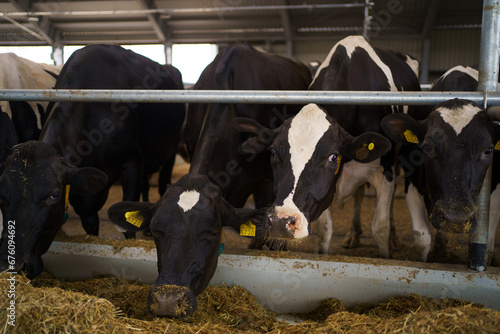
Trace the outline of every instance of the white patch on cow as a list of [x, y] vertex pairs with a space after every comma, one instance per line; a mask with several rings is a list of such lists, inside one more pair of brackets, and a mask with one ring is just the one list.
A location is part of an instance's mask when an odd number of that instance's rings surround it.
[[316, 72], [315, 76], [312, 81], [310, 86], [312, 86], [316, 78], [320, 74], [321, 70], [329, 66], [332, 57], [339, 45], [343, 45], [349, 58], [351, 58], [351, 56], [358, 44], [362, 42], [366, 43], [363, 37], [359, 36], [350, 36], [335, 44], [333, 48], [330, 51], [324, 62], [320, 65]]
[[120, 227], [122, 226], [115, 225], [116, 230], [119, 232], [123, 233], [128, 232], [128, 230], [124, 228]]
[[[385, 75], [390, 87], [390, 91], [398, 91], [393, 78], [392, 73], [390, 69], [379, 57], [371, 45], [367, 42], [365, 38], [361, 36], [349, 36], [338, 42], [332, 49], [325, 60], [318, 69], [310, 87], [314, 84], [316, 77], [320, 74], [321, 70], [329, 65], [332, 57], [338, 46], [341, 45], [345, 47], [348, 57], [351, 58], [352, 54], [358, 47], [363, 49], [367, 52], [369, 56], [378, 67], [382, 70]], [[393, 111], [394, 113], [394, 106], [391, 106]]]
[[184, 191], [179, 197], [178, 205], [186, 212], [192, 209], [198, 202], [200, 197], [200, 193], [194, 190], [189, 190], [191, 191]]
[[458, 136], [466, 125], [468, 125], [475, 115], [481, 111], [481, 108], [478, 107], [471, 104], [467, 104], [462, 108], [457, 109], [439, 108], [435, 110], [439, 113], [443, 120], [452, 127]]
[[[51, 89], [55, 86], [56, 79], [45, 71], [46, 70], [57, 75], [60, 73], [62, 66], [57, 66], [32, 62], [30, 60], [19, 57], [13, 53], [2, 53], [0, 56], [0, 89]], [[40, 104], [45, 110], [49, 102], [27, 102], [31, 107], [37, 119], [37, 128], [42, 129], [41, 116], [36, 104]], [[12, 113], [8, 101], [0, 101], [0, 108], [12, 118]]]
[[419, 77], [419, 64], [417, 60], [410, 57], [411, 56], [406, 55], [406, 62], [415, 74], [418, 79]]
[[428, 219], [428, 215], [423, 196], [418, 191], [416, 187], [412, 184], [410, 184], [406, 196], [406, 200], [411, 219], [414, 238], [414, 248], [421, 261], [425, 262], [427, 260], [427, 256], [430, 250], [432, 241], [431, 236]]
[[459, 65], [450, 69], [442, 75], [442, 79], [446, 78], [450, 73], [457, 71], [462, 72], [468, 75], [478, 81], [478, 71], [470, 67], [465, 67], [461, 65]]
[[314, 104], [307, 104], [293, 119], [288, 134], [288, 139], [290, 147], [290, 159], [292, 170], [294, 177], [294, 183], [292, 191], [286, 198], [282, 206], [275, 207], [278, 217], [292, 216], [296, 216], [298, 222], [295, 227], [297, 228], [294, 232], [295, 238], [301, 238], [308, 235], [308, 225], [309, 223], [303, 214], [297, 207], [293, 201], [293, 197], [300, 177], [306, 165], [311, 158], [315, 150], [318, 143], [328, 129], [330, 124], [326, 117], [326, 113]]

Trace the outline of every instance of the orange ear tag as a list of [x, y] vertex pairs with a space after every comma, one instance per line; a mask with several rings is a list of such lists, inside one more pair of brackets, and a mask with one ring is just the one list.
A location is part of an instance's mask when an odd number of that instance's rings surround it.
[[144, 218], [140, 213], [140, 211], [130, 211], [125, 213], [125, 217], [127, 222], [139, 228], [140, 228], [144, 220]]
[[339, 171], [341, 163], [341, 159], [342, 157], [340, 154], [337, 158], [337, 167], [335, 173], [335, 175], [337, 175]]
[[70, 190], [70, 186], [68, 183], [65, 188], [65, 213], [68, 209], [69, 197]]
[[254, 237], [256, 233], [256, 227], [249, 219], [248, 221], [241, 225], [240, 228], [240, 235], [243, 236], [249, 236]]
[[495, 150], [500, 151], [500, 140], [498, 140], [494, 148]]
[[418, 144], [419, 142], [417, 137], [411, 130], [407, 130], [404, 132], [404, 136], [407, 141], [408, 142]]

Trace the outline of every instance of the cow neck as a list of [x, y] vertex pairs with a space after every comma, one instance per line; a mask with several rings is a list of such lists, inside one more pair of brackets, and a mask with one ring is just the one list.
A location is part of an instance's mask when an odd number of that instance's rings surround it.
[[234, 116], [232, 105], [224, 104], [211, 104], [204, 120], [202, 128], [191, 164], [190, 169], [190, 173], [195, 173], [208, 175], [210, 167], [219, 162], [227, 163], [225, 155], [229, 153], [224, 147], [231, 142], [236, 133], [233, 129], [232, 124], [232, 120]]

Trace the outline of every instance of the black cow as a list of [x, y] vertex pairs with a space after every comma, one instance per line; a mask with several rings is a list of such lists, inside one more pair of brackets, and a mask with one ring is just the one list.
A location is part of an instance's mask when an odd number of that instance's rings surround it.
[[[349, 36], [339, 42], [333, 47], [325, 60], [318, 70], [309, 88], [310, 90], [359, 91], [420, 91], [420, 86], [416, 74], [418, 70], [418, 62], [410, 56], [388, 50], [383, 50], [372, 46], [361, 36]], [[367, 182], [371, 183], [374, 187], [377, 195], [376, 208], [372, 223], [372, 230], [373, 236], [379, 247], [380, 255], [386, 258], [390, 257], [389, 243], [391, 232], [390, 220], [391, 204], [395, 186], [394, 168], [394, 150], [378, 160], [370, 163], [361, 164], [355, 160], [346, 163], [339, 180], [336, 184], [336, 201], [340, 207], [354, 195], [357, 200], [356, 208], [360, 209], [362, 194], [355, 194], [356, 190]], [[403, 106], [345, 105], [324, 105], [326, 112], [337, 121], [340, 126], [353, 136], [358, 136], [368, 131], [382, 133], [380, 122], [386, 115], [397, 112], [407, 112], [408, 108]], [[359, 219], [353, 219], [353, 225], [343, 242], [343, 247], [356, 247], [359, 243], [361, 228]]]
[[[105, 203], [110, 186], [121, 176], [124, 200], [139, 200], [143, 173], [152, 173], [162, 167], [171, 171], [174, 162], [179, 133], [185, 114], [184, 104], [118, 103], [97, 103], [59, 102], [52, 105], [50, 114], [40, 136], [40, 141], [51, 145], [68, 164], [80, 167], [94, 167], [103, 171], [107, 176], [107, 184], [97, 192], [88, 193], [75, 190], [70, 192], [69, 199], [76, 212], [81, 218], [84, 229], [89, 234], [97, 235], [99, 226], [97, 212]], [[173, 66], [161, 65], [131, 51], [112, 45], [91, 45], [77, 51], [72, 55], [63, 68], [55, 87], [67, 89], [178, 89], [182, 87], [180, 74]], [[63, 215], [64, 207], [50, 207], [58, 212], [49, 214], [48, 203], [42, 200], [43, 196], [55, 191], [51, 188], [40, 188], [30, 197], [6, 176], [3, 183], [10, 193], [9, 198], [4, 200], [1, 207], [4, 217], [4, 225], [7, 220], [15, 220], [19, 231], [30, 231], [40, 226], [50, 227], [50, 233], [55, 233], [60, 225], [59, 218], [51, 218]], [[39, 176], [50, 177], [51, 175], [23, 173], [24, 182], [28, 184], [37, 184]], [[19, 243], [25, 243], [26, 232], [18, 232]], [[34, 209], [34, 203], [42, 203], [44, 209]], [[64, 183], [64, 175], [56, 175]], [[40, 164], [51, 164], [49, 160]], [[4, 174], [13, 170], [5, 169]], [[56, 181], [45, 180], [51, 184]], [[8, 241], [3, 238], [2, 245]], [[34, 270], [33, 276], [40, 272]]]
[[[109, 186], [121, 176], [124, 200], [139, 200], [144, 174], [151, 174], [162, 168], [169, 173], [173, 167], [180, 131], [185, 115], [184, 104], [138, 103], [98, 103], [58, 102], [52, 106], [50, 115], [39, 139], [53, 145], [67, 161], [78, 166], [92, 166], [102, 170], [109, 176]], [[60, 89], [182, 89], [182, 78], [178, 70], [170, 65], [161, 65], [133, 52], [114, 45], [91, 45], [74, 52], [63, 68], [57, 81], [55, 88]], [[98, 235], [98, 212], [107, 198], [108, 189], [91, 199], [71, 194], [70, 202], [82, 220], [83, 227], [88, 234]], [[170, 174], [165, 179], [170, 180]]]
[[[186, 147], [191, 158], [190, 172], [206, 175], [221, 188], [222, 195], [235, 207], [242, 207], [249, 196], [254, 193], [256, 208], [271, 203], [273, 197], [272, 190], [271, 171], [268, 154], [249, 155], [241, 154], [238, 148], [250, 135], [246, 133], [241, 133], [234, 128], [232, 121], [235, 117], [246, 117], [251, 118], [273, 129], [280, 125], [285, 119], [299, 111], [301, 107], [294, 105], [287, 106], [268, 104], [189, 104], [185, 132]], [[197, 90], [306, 90], [311, 80], [309, 69], [303, 64], [278, 55], [260, 52], [247, 45], [235, 45], [222, 50], [203, 72], [193, 88]]]
[[0, 110], [0, 164], [4, 162], [8, 156], [12, 153], [12, 147], [20, 142], [19, 141], [16, 131], [12, 122], [8, 115]]
[[257, 153], [268, 149], [272, 156], [271, 161], [275, 182], [276, 198], [274, 204], [268, 209], [265, 223], [267, 235], [272, 239], [304, 238], [310, 234], [310, 222], [316, 220], [325, 209], [331, 204], [343, 166], [351, 160], [367, 163], [379, 158], [391, 149], [391, 143], [379, 133], [369, 132], [353, 137], [319, 107], [314, 104], [308, 104], [294, 117], [285, 121], [282, 126], [274, 130], [268, 129], [252, 120], [240, 118], [235, 120], [240, 130], [258, 134], [245, 142], [242, 148], [244, 152]]
[[[414, 243], [416, 252], [423, 261], [427, 260], [431, 246], [431, 236], [429, 228], [429, 215], [434, 226], [461, 232], [471, 231], [475, 223], [476, 208], [474, 204], [483, 179], [486, 165], [491, 158], [490, 148], [497, 143], [499, 136], [493, 132], [493, 128], [485, 112], [478, 106], [463, 100], [453, 100], [434, 107], [424, 107], [416, 110], [408, 116], [394, 115], [384, 120], [383, 124], [387, 134], [403, 144], [399, 158], [407, 179], [406, 196], [414, 232]], [[432, 84], [430, 91], [477, 91], [478, 71], [470, 67], [456, 66], [445, 73]], [[500, 179], [498, 168], [500, 164], [500, 155], [495, 153], [493, 157], [493, 175], [491, 187], [491, 200], [488, 241], [488, 263], [491, 264], [493, 258], [495, 235], [500, 217], [500, 190], [498, 186]], [[400, 131], [412, 130], [409, 126], [418, 127], [411, 143]], [[442, 236], [439, 232], [435, 251], [443, 251]], [[445, 116], [452, 113], [455, 117]], [[436, 136], [440, 138], [436, 144]]]
[[138, 231], [150, 227], [156, 245], [158, 261], [158, 278], [151, 287], [148, 300], [148, 308], [154, 315], [177, 317], [187, 316], [196, 310], [196, 297], [206, 288], [214, 274], [216, 268], [221, 239], [222, 226], [231, 226], [239, 230], [239, 226], [259, 212], [246, 209], [235, 209], [221, 196], [220, 188], [210, 182], [209, 177], [199, 174], [189, 173], [170, 186], [160, 200], [156, 203], [121, 202], [114, 205], [108, 211], [110, 219], [119, 226], [133, 231]]
[[48, 249], [53, 240], [56, 233], [63, 223], [63, 218], [67, 204], [67, 193], [71, 186], [71, 192], [91, 196], [104, 188], [108, 180], [107, 176], [101, 171], [92, 167], [77, 168], [67, 163], [53, 147], [45, 142], [29, 141], [14, 147], [14, 151], [0, 168], [0, 205], [3, 215], [3, 228], [0, 246], [0, 271], [8, 270], [17, 272], [25, 271], [29, 277], [34, 277], [43, 271], [43, 265], [41, 257]]

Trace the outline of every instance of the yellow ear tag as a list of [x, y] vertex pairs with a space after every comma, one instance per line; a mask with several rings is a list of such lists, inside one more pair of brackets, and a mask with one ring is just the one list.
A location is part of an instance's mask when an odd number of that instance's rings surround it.
[[374, 149], [374, 143], [369, 143], [368, 146], [368, 150], [370, 150], [370, 151]]
[[243, 236], [255, 236], [256, 232], [256, 227], [249, 219], [248, 221], [241, 225], [240, 228], [240, 235]]
[[70, 185], [68, 185], [70, 184], [66, 185], [65, 190], [65, 213], [68, 209], [69, 197], [70, 189]]
[[494, 148], [496, 150], [500, 151], [500, 140], [498, 140]]
[[125, 217], [127, 222], [139, 228], [142, 224], [144, 220], [144, 218], [140, 213], [140, 211], [131, 211], [125, 213]]
[[408, 142], [418, 144], [419, 142], [417, 137], [411, 130], [407, 130], [404, 132], [404, 136], [407, 141]]
[[335, 173], [335, 175], [337, 175], [339, 171], [341, 163], [341, 159], [342, 157], [340, 154], [337, 158], [337, 167]]

